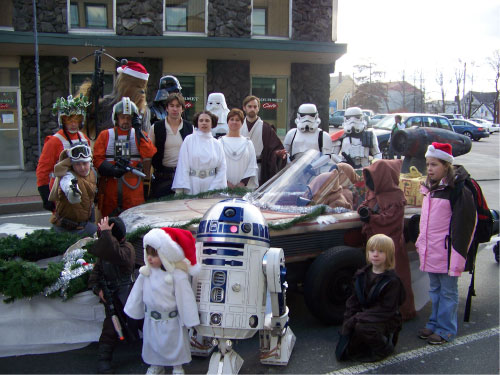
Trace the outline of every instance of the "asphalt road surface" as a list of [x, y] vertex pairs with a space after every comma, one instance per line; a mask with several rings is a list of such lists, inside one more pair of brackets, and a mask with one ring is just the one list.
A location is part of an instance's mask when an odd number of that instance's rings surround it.
[[[336, 374], [374, 373], [383, 374], [499, 374], [499, 265], [495, 262], [492, 252], [493, 242], [481, 245], [476, 268], [476, 295], [473, 299], [470, 323], [463, 323], [463, 313], [470, 275], [464, 273], [459, 282], [459, 302], [458, 335], [455, 341], [441, 346], [430, 346], [416, 336], [417, 330], [423, 327], [430, 313], [430, 303], [426, 304], [418, 313], [416, 318], [404, 324], [395, 353], [385, 360], [373, 363], [337, 362], [334, 353], [339, 326], [324, 326], [307, 311], [301, 291], [288, 294], [287, 301], [290, 311], [290, 325], [298, 338], [288, 366], [284, 367], [265, 366], [259, 363], [258, 336], [237, 342], [235, 348], [245, 361], [240, 373], [295, 374], [331, 373]], [[0, 373], [95, 373], [97, 362], [97, 344], [93, 343], [85, 348], [59, 353], [0, 358]], [[499, 209], [499, 145], [500, 135], [496, 133], [489, 138], [473, 143], [472, 153], [456, 158], [456, 163], [463, 164], [474, 178], [478, 179], [491, 208]], [[114, 365], [117, 373], [145, 373], [147, 367], [141, 360], [141, 344], [118, 346], [114, 356]], [[24, 215], [0, 216], [0, 233], [7, 233], [11, 230], [21, 230], [26, 225], [46, 227], [49, 215], [41, 212]], [[191, 363], [185, 367], [186, 373], [207, 373], [209, 359], [195, 357]]]

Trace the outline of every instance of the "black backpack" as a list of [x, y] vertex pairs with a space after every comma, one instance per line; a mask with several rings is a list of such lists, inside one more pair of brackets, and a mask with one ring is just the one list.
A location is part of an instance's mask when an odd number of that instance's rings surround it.
[[467, 254], [467, 257], [464, 271], [468, 271], [472, 275], [467, 297], [464, 315], [464, 321], [469, 322], [472, 296], [476, 296], [474, 286], [475, 263], [478, 247], [480, 243], [489, 242], [493, 232], [493, 226], [494, 222], [492, 214], [488, 206], [485, 198], [477, 181], [470, 177], [456, 184], [450, 199], [452, 207], [453, 207], [462, 189], [465, 188], [469, 189], [472, 193], [477, 213], [477, 224], [472, 242]]

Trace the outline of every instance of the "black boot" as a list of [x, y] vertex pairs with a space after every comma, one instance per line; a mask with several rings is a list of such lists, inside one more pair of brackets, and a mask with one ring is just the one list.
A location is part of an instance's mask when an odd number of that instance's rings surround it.
[[112, 363], [111, 365], [113, 351], [114, 347], [111, 345], [103, 343], [99, 343], [98, 354], [99, 352], [98, 367], [98, 373], [103, 374], [113, 374]]

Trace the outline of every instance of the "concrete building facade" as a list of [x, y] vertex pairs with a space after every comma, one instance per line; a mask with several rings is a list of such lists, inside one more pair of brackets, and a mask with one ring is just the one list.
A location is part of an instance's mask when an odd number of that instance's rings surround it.
[[[35, 68], [35, 33], [33, 27], [34, 12], [32, 0], [7, 0], [0, 19], [0, 169], [35, 169], [40, 141], [57, 130], [57, 120], [49, 111], [57, 97], [74, 94], [85, 78], [91, 77], [94, 70], [94, 51], [103, 48], [110, 56], [141, 62], [150, 73], [147, 95], [149, 103], [155, 95], [160, 77], [166, 74], [176, 75], [180, 80], [188, 108], [188, 118], [203, 108], [210, 92], [223, 92], [229, 107], [241, 107], [243, 98], [250, 94], [258, 96], [262, 101], [261, 117], [276, 126], [279, 136], [293, 126], [297, 108], [301, 103], [310, 102], [317, 104], [323, 124], [328, 124], [329, 75], [333, 73], [335, 61], [346, 52], [346, 45], [336, 43], [337, 13], [337, 0], [91, 0], [38, 0], [36, 6], [41, 101], [40, 122], [38, 131]], [[102, 56], [105, 93], [111, 91], [116, 74], [117, 62]], [[72, 57], [81, 58], [90, 54], [89, 58], [71, 65]]]

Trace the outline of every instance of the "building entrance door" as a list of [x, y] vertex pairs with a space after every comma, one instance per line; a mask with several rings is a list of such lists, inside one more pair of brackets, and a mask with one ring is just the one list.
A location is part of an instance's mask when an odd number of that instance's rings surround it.
[[0, 87], [0, 170], [15, 169], [24, 169], [23, 161], [21, 127], [20, 89], [15, 87]]

